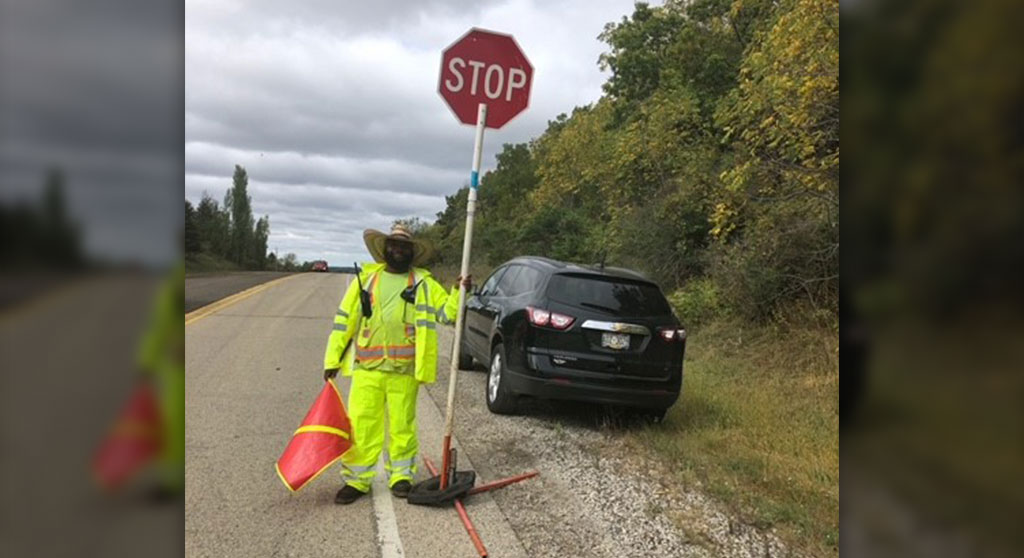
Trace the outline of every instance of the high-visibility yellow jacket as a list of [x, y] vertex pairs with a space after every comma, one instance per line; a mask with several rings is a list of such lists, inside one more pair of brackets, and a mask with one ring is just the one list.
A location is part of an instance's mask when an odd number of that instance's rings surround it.
[[[417, 284], [414, 311], [414, 331], [415, 363], [413, 373], [417, 381], [430, 384], [436, 380], [438, 348], [437, 323], [449, 324], [455, 321], [459, 303], [459, 291], [457, 286], [448, 292], [423, 268], [413, 268], [413, 282]], [[363, 331], [369, 324], [369, 320], [363, 320], [357, 280], [351, 282], [336, 313], [324, 357], [324, 369], [341, 369], [342, 375], [349, 376], [353, 373], [356, 352], [370, 356], [378, 347], [371, 346], [372, 332], [363, 335]], [[363, 265], [360, 277], [363, 286], [372, 292], [377, 274], [384, 272], [385, 264], [372, 263]], [[378, 297], [373, 297], [373, 313], [375, 318], [382, 312]], [[389, 350], [401, 355], [402, 347], [380, 347], [381, 352], [387, 355]], [[351, 340], [354, 346], [345, 351]]]

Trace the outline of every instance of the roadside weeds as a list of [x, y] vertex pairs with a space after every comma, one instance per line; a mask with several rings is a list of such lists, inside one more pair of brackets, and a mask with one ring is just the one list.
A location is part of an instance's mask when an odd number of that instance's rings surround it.
[[[819, 556], [838, 556], [839, 498], [838, 334], [826, 327], [781, 328], [774, 326], [756, 328], [719, 320], [690, 335], [682, 395], [663, 423], [620, 432], [626, 454], [651, 456], [666, 465], [668, 481], [682, 491], [700, 490], [720, 502], [741, 521], [759, 529], [774, 531], [794, 551]], [[708, 540], [702, 522], [677, 514], [673, 519], [692, 541]]]

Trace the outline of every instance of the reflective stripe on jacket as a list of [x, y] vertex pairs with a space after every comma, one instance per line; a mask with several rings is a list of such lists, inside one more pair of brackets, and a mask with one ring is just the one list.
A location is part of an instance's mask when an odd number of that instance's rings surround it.
[[[411, 349], [415, 363], [413, 373], [416, 379], [426, 384], [436, 381], [438, 348], [437, 323], [453, 324], [458, 309], [459, 299], [457, 286], [448, 293], [426, 269], [414, 268], [415, 281], [422, 281], [416, 291], [413, 322], [415, 340], [412, 347], [404, 346], [391, 347], [392, 358], [408, 358]], [[360, 331], [361, 308], [358, 282], [352, 280], [338, 308], [327, 345], [324, 358], [324, 369], [340, 368], [343, 375], [352, 375], [356, 352], [366, 351], [365, 356], [370, 357], [369, 351], [379, 351], [382, 358], [389, 351], [385, 346], [361, 345], [352, 337]], [[364, 265], [360, 278], [364, 286], [368, 286], [376, 273], [384, 271], [385, 264], [371, 263]], [[379, 304], [373, 301], [374, 316], [378, 314]], [[351, 342], [352, 346], [342, 357], [345, 347]]]

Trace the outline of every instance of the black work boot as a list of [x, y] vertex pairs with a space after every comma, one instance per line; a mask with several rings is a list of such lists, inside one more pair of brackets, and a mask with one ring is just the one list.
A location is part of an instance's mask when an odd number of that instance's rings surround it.
[[336, 493], [335, 504], [349, 505], [367, 493], [361, 491], [350, 485], [346, 485]]
[[400, 480], [391, 487], [391, 491], [394, 496], [400, 498], [407, 498], [411, 490], [412, 485], [410, 481], [406, 480]]

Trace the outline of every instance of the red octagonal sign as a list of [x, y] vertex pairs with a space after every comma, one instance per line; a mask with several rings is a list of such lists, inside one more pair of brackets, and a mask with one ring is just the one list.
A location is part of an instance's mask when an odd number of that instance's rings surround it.
[[487, 107], [486, 127], [499, 129], [527, 107], [532, 79], [532, 67], [512, 36], [474, 28], [443, 51], [439, 88], [439, 92], [462, 123], [476, 125], [478, 103], [485, 103]]

